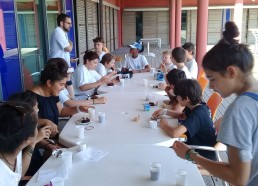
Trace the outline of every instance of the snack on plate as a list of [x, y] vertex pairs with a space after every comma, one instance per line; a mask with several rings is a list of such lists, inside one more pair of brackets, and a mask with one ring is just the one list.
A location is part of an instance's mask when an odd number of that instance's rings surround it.
[[91, 99], [98, 99], [98, 96], [97, 95], [93, 95], [92, 94]]
[[107, 86], [114, 86], [114, 83], [110, 82], [111, 83], [107, 83]]

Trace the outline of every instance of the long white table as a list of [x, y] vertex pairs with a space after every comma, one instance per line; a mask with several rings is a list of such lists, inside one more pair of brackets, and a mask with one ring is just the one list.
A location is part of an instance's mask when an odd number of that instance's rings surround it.
[[[178, 158], [172, 149], [165, 147], [146, 145], [102, 145], [99, 149], [110, 152], [105, 157], [98, 162], [90, 162], [77, 159], [73, 159], [73, 165], [70, 171], [68, 179], [65, 182], [65, 186], [81, 186], [85, 185], [96, 186], [152, 186], [157, 185], [162, 186], [175, 185], [175, 169], [184, 169], [188, 171], [186, 186], [190, 186], [194, 185], [203, 186], [205, 185], [199, 172], [196, 166], [190, 162]], [[158, 162], [162, 164], [160, 178], [158, 181], [150, 181], [150, 171], [149, 167], [151, 162]], [[56, 158], [52, 157], [43, 165], [42, 170], [54, 169], [57, 165], [61, 163], [61, 158]], [[49, 183], [50, 180], [46, 180], [43, 184], [37, 182], [37, 173], [30, 181], [27, 186], [41, 186], [44, 184]]]
[[[171, 138], [164, 132], [159, 128], [155, 130], [150, 128], [148, 122], [151, 118], [152, 113], [160, 107], [156, 106], [152, 107], [149, 112], [145, 112], [143, 108], [143, 103], [149, 103], [145, 100], [146, 94], [144, 93], [129, 92], [131, 93], [120, 92], [122, 93], [114, 92], [103, 94], [107, 97], [108, 101], [106, 104], [100, 105], [96, 105], [96, 113], [99, 111], [106, 113], [106, 121], [103, 125], [98, 122], [97, 114], [94, 121], [89, 125], [95, 127], [91, 130], [85, 130], [85, 139], [79, 139], [76, 135], [76, 121], [84, 116], [88, 117], [88, 114], [84, 113], [79, 113], [73, 116], [68, 122], [60, 134], [59, 139], [60, 143], [68, 147], [71, 147], [75, 145], [78, 145], [87, 141], [87, 143], [92, 145], [107, 144], [119, 144], [123, 145], [130, 144], [159, 144], [165, 146], [171, 146], [175, 139]], [[157, 93], [154, 93], [150, 96], [155, 96], [155, 100], [161, 103], [168, 98]], [[176, 119], [169, 118], [170, 124], [176, 126], [178, 123]], [[133, 122], [133, 118], [139, 115], [141, 119], [137, 122]]]
[[[204, 185], [202, 178], [196, 166], [190, 162], [181, 159], [177, 157], [172, 149], [168, 148], [176, 139], [171, 138], [159, 128], [155, 130], [150, 128], [148, 123], [153, 112], [159, 108], [158, 106], [151, 107], [150, 112], [145, 112], [142, 104], [150, 102], [145, 100], [148, 93], [152, 96], [151, 101], [158, 101], [159, 105], [169, 98], [163, 95], [161, 90], [145, 87], [139, 82], [144, 78], [149, 79], [151, 83], [158, 83], [149, 72], [148, 73], [138, 74], [131, 79], [128, 79], [125, 87], [102, 87], [108, 100], [106, 104], [100, 105], [96, 105], [96, 119], [84, 127], [93, 126], [93, 130], [85, 130], [83, 139], [76, 137], [76, 121], [84, 116], [88, 117], [88, 113], [79, 113], [74, 115], [65, 126], [59, 136], [60, 143], [72, 149], [76, 152], [78, 147], [76, 146], [86, 142], [88, 146], [109, 152], [107, 156], [95, 163], [74, 159], [72, 168], [68, 178], [65, 182], [66, 186], [70, 185], [77, 186], [83, 185], [98, 186], [123, 186], [168, 185], [175, 185], [175, 170], [181, 168], [188, 170], [187, 185], [196, 185], [200, 186]], [[149, 165], [153, 161], [162, 163], [162, 171], [160, 180], [156, 182], [150, 180]], [[62, 160], [58, 158], [50, 157], [40, 170], [56, 169]], [[98, 123], [97, 112], [106, 112], [106, 122], [103, 124]], [[30, 186], [44, 185], [37, 182], [38, 173], [36, 173], [27, 185]], [[177, 120], [169, 118], [169, 123], [175, 127], [177, 124]], [[135, 123], [132, 119], [139, 115], [141, 119]], [[44, 184], [49, 183], [49, 179]]]

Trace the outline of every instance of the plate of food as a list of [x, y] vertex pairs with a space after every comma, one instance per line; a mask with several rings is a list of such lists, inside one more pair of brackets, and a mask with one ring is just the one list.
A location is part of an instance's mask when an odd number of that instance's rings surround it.
[[82, 117], [82, 118], [77, 120], [76, 123], [78, 125], [87, 125], [91, 123], [90, 119], [87, 117]]

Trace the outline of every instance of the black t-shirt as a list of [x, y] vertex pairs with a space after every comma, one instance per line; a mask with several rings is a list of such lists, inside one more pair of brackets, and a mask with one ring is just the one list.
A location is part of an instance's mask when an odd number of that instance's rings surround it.
[[57, 104], [59, 101], [59, 96], [53, 96], [45, 97], [40, 95], [33, 92], [32, 93], [36, 94], [37, 98], [39, 111], [38, 114], [39, 118], [43, 119], [47, 119], [51, 121], [57, 125], [58, 125], [58, 118], [59, 114]]
[[[196, 107], [192, 110], [187, 107], [183, 110], [186, 116], [186, 120], [181, 120], [180, 123], [185, 126], [187, 130], [186, 134], [187, 138], [187, 140], [186, 144], [193, 145], [209, 146], [213, 147], [216, 143], [216, 134], [214, 126], [214, 124], [211, 117], [211, 113], [206, 103], [202, 102], [199, 106]], [[199, 151], [200, 154], [210, 159], [214, 159], [215, 154], [214, 152], [206, 151]]]

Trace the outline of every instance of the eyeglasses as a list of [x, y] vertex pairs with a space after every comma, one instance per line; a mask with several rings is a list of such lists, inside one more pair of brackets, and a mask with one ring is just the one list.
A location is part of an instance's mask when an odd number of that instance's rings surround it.
[[24, 116], [29, 113], [28, 112], [23, 106], [13, 104], [9, 102], [4, 101], [0, 101], [0, 106], [9, 106], [9, 107], [14, 109], [19, 112], [22, 117], [21, 118], [21, 123], [23, 127], [23, 124]]

